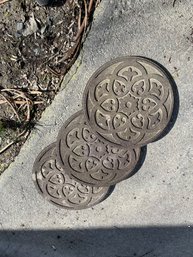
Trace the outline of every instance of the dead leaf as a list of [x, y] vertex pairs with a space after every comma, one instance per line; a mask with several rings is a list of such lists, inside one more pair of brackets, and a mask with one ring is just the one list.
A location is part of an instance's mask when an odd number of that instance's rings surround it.
[[29, 20], [26, 25], [25, 30], [24, 28], [22, 32], [23, 36], [26, 36], [31, 35], [35, 33], [39, 30], [37, 22], [34, 16], [34, 13], [32, 13], [29, 19]]

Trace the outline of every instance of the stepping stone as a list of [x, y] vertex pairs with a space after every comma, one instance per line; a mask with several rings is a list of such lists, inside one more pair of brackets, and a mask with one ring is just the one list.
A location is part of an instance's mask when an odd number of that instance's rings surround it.
[[168, 124], [170, 120], [173, 111], [174, 99], [172, 88], [170, 75], [161, 67], [155, 62], [143, 57], [130, 56], [116, 59], [105, 64], [94, 73], [88, 82], [84, 93], [83, 104], [86, 120], [93, 130], [100, 138], [105, 139], [115, 145], [127, 146], [142, 146], [154, 141], [159, 137]]
[[133, 175], [135, 166], [138, 162], [140, 154], [140, 148], [125, 148], [113, 145], [107, 141], [98, 137], [92, 130], [86, 121], [82, 111], [80, 111], [73, 115], [63, 126], [60, 131], [57, 140], [57, 153], [59, 162], [69, 176], [81, 183], [94, 186], [108, 186], [113, 185]]
[[88, 208], [95, 205], [103, 200], [109, 195], [110, 189], [109, 187], [94, 187], [82, 184], [70, 178], [66, 173], [64, 169], [62, 169], [58, 162], [56, 154], [56, 143], [53, 143], [44, 149], [39, 155], [34, 163], [32, 176], [36, 187], [39, 193], [47, 200], [58, 207], [75, 210]]

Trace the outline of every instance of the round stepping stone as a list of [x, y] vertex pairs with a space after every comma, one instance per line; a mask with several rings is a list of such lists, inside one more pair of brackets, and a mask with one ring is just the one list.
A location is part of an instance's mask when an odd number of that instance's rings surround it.
[[109, 193], [109, 187], [94, 187], [82, 184], [70, 178], [58, 163], [56, 155], [56, 144], [54, 143], [44, 149], [39, 155], [36, 160], [34, 164], [32, 177], [36, 187], [38, 191], [45, 199], [54, 204], [58, 207], [75, 210], [80, 209], [84, 209], [95, 205], [105, 199]]
[[93, 133], [90, 127], [85, 120], [83, 111], [81, 111], [72, 116], [64, 125], [60, 131], [57, 140], [57, 156], [60, 163], [70, 177], [84, 184], [95, 186], [108, 186], [113, 185], [123, 180], [132, 175], [133, 175], [134, 169], [139, 159], [140, 152], [140, 148], [130, 148], [116, 147], [105, 140], [101, 140], [97, 135]]
[[98, 69], [92, 76], [88, 82], [84, 92], [83, 103], [86, 120], [93, 130], [99, 136], [116, 145], [121, 145], [126, 147], [135, 145], [142, 146], [153, 141], [159, 137], [169, 122], [173, 111], [174, 99], [173, 92], [169, 76], [163, 69], [154, 62], [148, 59], [141, 57], [136, 57], [132, 56], [115, 59], [107, 63]]

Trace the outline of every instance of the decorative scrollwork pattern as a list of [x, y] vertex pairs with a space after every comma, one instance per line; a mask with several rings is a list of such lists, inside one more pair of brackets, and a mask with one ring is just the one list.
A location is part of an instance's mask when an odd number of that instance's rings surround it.
[[49, 146], [42, 151], [36, 160], [34, 165], [33, 172], [33, 179], [36, 186], [39, 192], [50, 202], [60, 207], [68, 209], [82, 209], [90, 207], [98, 203], [104, 199], [108, 192], [109, 188], [107, 187], [94, 187], [82, 184], [70, 178], [64, 171], [59, 164], [57, 160], [56, 153], [56, 144], [54, 143]]
[[78, 112], [69, 119], [60, 130], [58, 137], [57, 144], [58, 158], [61, 164], [65, 169], [69, 176], [82, 183], [95, 186], [108, 186], [113, 185], [132, 175], [139, 158], [140, 152], [140, 148], [130, 148], [116, 147], [105, 140], [101, 140], [97, 135], [92, 132], [91, 128], [87, 124], [83, 112]]
[[83, 104], [87, 122], [96, 133], [103, 138], [116, 145], [129, 146], [135, 145], [142, 146], [155, 140], [163, 131], [166, 127], [172, 115], [174, 99], [171, 84], [168, 76], [164, 70], [152, 61], [141, 57], [125, 57], [116, 59], [106, 64], [97, 70], [90, 79], [84, 92]]

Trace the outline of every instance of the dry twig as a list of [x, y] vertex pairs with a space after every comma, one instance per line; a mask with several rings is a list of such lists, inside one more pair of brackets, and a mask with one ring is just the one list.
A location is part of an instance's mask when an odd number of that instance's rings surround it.
[[[43, 93], [39, 91], [29, 91], [27, 94], [19, 90], [15, 89], [9, 89], [8, 88], [0, 90], [0, 96], [4, 99], [0, 100], [0, 104], [8, 104], [12, 109], [19, 122], [22, 122], [20, 117], [21, 113], [25, 114], [25, 122], [29, 122], [31, 118], [31, 110], [34, 105], [42, 104], [44, 101], [32, 101], [33, 95], [37, 96]], [[86, 32], [87, 28], [89, 25], [89, 21], [91, 13], [94, 7], [99, 4], [100, 0], [95, 1], [93, 0], [88, 1], [83, 0], [84, 4], [84, 18], [83, 15], [83, 11], [79, 6], [78, 25], [78, 30], [76, 35], [74, 39], [75, 44], [66, 52], [58, 62], [59, 63], [69, 60], [70, 61], [66, 64], [65, 71], [73, 64], [77, 56], [81, 46], [82, 41]], [[46, 64], [50, 71], [55, 75], [60, 76], [64, 74], [63, 72], [57, 73], [53, 68], [49, 67], [48, 63], [56, 57], [59, 54], [57, 53], [49, 57], [46, 61], [42, 63], [41, 67]], [[0, 154], [5, 151], [19, 140], [21, 136], [25, 136], [26, 133], [29, 133], [29, 128], [21, 132], [16, 139], [11, 142], [2, 149], [0, 150]], [[0, 0], [0, 4], [4, 3], [11, 0]], [[71, 2], [75, 5], [75, 0]], [[173, 7], [175, 4], [176, 0], [174, 0]], [[62, 50], [63, 45], [61, 45]], [[59, 51], [60, 53], [60, 48]]]
[[178, 0], [173, 0], [173, 7], [175, 7], [176, 1]]
[[14, 144], [17, 143], [21, 136], [24, 136], [25, 138], [29, 135], [29, 131], [23, 130], [25, 131], [23, 131], [18, 135], [16, 139], [12, 141], [4, 147], [1, 149], [0, 150], [0, 154], [2, 154], [4, 152]]
[[0, 95], [4, 100], [11, 108], [13, 111], [19, 122], [21, 122], [21, 121], [17, 112], [14, 106], [13, 105], [4, 95], [0, 93]]
[[92, 9], [94, 0], [90, 0], [88, 10], [89, 15]]
[[[26, 108], [26, 122], [29, 122], [30, 120], [31, 113], [31, 109], [34, 104], [39, 104], [43, 102], [38, 102], [34, 103], [29, 97], [27, 97], [25, 93], [16, 89], [11, 89], [5, 88], [7, 89], [2, 89], [1, 92], [10, 93], [14, 96], [12, 96], [13, 101], [15, 104], [20, 105], [17, 110], [16, 112], [16, 110], [11, 103], [10, 103], [4, 95], [0, 94], [4, 98], [5, 102], [7, 100], [7, 103], [9, 103], [12, 108], [15, 114], [17, 114], [17, 117], [20, 122], [21, 122], [21, 120], [18, 113], [23, 107], [24, 111]], [[37, 93], [39, 91], [33, 91]]]
[[0, 4], [2, 4], [9, 1], [11, 0], [0, 0]]
[[87, 5], [85, 0], [84, 0], [85, 12], [85, 16], [79, 30], [78, 30], [77, 34], [75, 38], [75, 42], [82, 34], [84, 30], [85, 32], [88, 23], [88, 19], [90, 15], [91, 11], [93, 7], [94, 0], [90, 0], [88, 9], [87, 6]]
[[79, 11], [78, 24], [78, 29], [79, 31], [81, 24], [81, 22], [82, 12], [80, 7]]

